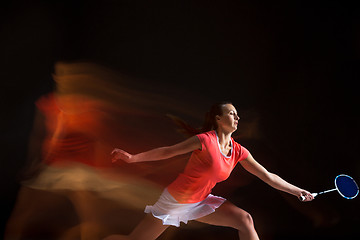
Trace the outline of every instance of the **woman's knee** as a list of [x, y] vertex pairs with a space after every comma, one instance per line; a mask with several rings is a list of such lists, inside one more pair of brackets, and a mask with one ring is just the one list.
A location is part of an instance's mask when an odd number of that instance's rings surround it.
[[254, 229], [254, 224], [252, 216], [247, 212], [242, 210], [241, 211], [237, 211], [234, 213], [235, 223], [235, 228], [239, 230], [240, 231], [247, 231], [251, 229]]

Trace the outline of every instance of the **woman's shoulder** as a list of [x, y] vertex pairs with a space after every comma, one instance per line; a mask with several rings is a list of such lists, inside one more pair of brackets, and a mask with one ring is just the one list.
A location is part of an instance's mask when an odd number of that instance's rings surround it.
[[196, 135], [199, 137], [204, 137], [209, 138], [216, 137], [216, 135], [215, 130], [210, 130], [212, 131], [203, 132]]
[[249, 153], [249, 152], [244, 146], [237, 142], [233, 139], [232, 140], [234, 145], [234, 149], [235, 153], [243, 159], [247, 157]]
[[216, 139], [216, 134], [214, 130], [210, 131], [209, 131], [201, 133], [196, 135], [202, 143], [203, 142], [210, 142], [214, 139]]
[[245, 149], [245, 147], [236, 140], [233, 138], [232, 137], [232, 142], [235, 149], [235, 150], [239, 150], [242, 151], [240, 150]]
[[244, 148], [243, 145], [238, 142], [234, 139], [232, 137], [232, 141], [235, 147], [240, 148]]

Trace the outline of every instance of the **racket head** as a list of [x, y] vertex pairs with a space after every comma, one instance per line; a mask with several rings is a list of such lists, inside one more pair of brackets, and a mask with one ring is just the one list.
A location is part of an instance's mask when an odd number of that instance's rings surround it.
[[341, 196], [347, 199], [351, 199], [355, 198], [358, 194], [359, 193], [359, 189], [357, 184], [353, 178], [349, 176], [344, 174], [339, 174], [335, 179], [335, 185], [337, 190]]

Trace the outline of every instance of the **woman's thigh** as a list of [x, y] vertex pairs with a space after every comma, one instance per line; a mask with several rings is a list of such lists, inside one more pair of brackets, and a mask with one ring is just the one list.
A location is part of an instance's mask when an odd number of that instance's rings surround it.
[[226, 201], [220, 206], [220, 207], [215, 210], [215, 212], [204, 217], [195, 220], [197, 221], [213, 225], [220, 226], [233, 227], [231, 228], [239, 229], [242, 225], [247, 224], [251, 224], [252, 226], [252, 219], [249, 213], [231, 203], [232, 202]]

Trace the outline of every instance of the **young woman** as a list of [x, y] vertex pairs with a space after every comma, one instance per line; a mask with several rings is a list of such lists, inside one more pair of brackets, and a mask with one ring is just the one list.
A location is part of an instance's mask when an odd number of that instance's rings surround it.
[[133, 155], [119, 149], [113, 149], [113, 162], [121, 160], [131, 163], [167, 159], [182, 154], [193, 152], [183, 173], [178, 176], [163, 192], [158, 201], [152, 206], [146, 206], [145, 211], [147, 215], [133, 231], [129, 236], [113, 235], [106, 238], [106, 240], [123, 240], [127, 239], [134, 240], [147, 240], [156, 239], [170, 225], [179, 226], [181, 221], [185, 223], [189, 220], [194, 220], [213, 225], [231, 227], [237, 229], [241, 240], [259, 239], [250, 214], [221, 197], [214, 196], [210, 194], [213, 187], [219, 182], [226, 180], [238, 161], [249, 172], [274, 188], [291, 194], [299, 198], [304, 197], [306, 202], [313, 200], [313, 196], [308, 192], [287, 182], [278, 176], [269, 172], [252, 157], [249, 151], [233, 140], [231, 136], [237, 129], [239, 117], [234, 106], [229, 101], [213, 105], [208, 115], [207, 120], [202, 132], [180, 143], [171, 146], [158, 148], [145, 152]]

